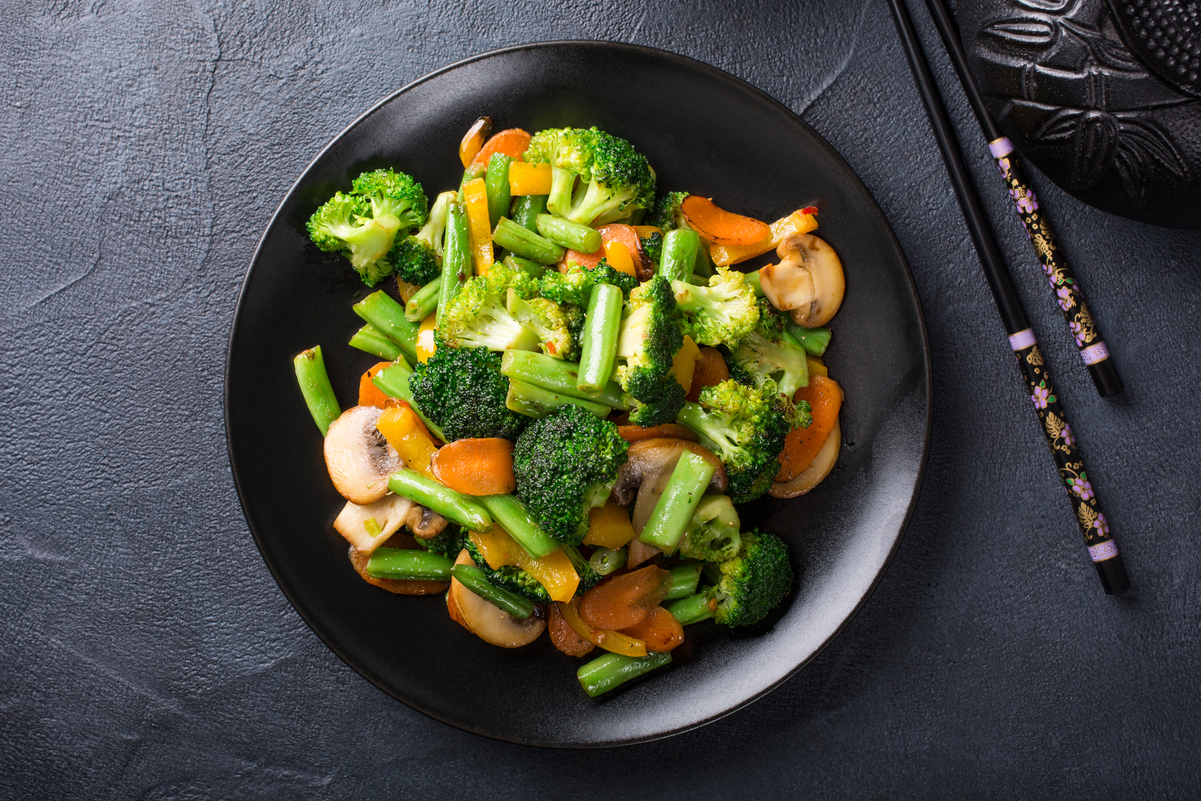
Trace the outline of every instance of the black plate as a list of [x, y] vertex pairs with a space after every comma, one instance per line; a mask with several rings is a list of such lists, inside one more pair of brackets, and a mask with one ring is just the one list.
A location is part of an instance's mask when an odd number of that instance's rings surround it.
[[[531, 45], [491, 53], [448, 67], [404, 88], [356, 121], [315, 160], [286, 197], [264, 235], [245, 281], [231, 336], [226, 377], [226, 423], [231, 463], [245, 515], [264, 559], [290, 602], [330, 648], [371, 682], [422, 713], [469, 731], [519, 743], [574, 747], [640, 742], [695, 727], [747, 704], [790, 676], [834, 637], [866, 599], [894, 553], [914, 503], [927, 451], [931, 403], [928, 345], [919, 301], [902, 252], [880, 210], [851, 169], [819, 136], [782, 105], [734, 77], [688, 58], [635, 46], [575, 42]], [[487, 112], [502, 127], [596, 126], [631, 140], [652, 162], [663, 190], [677, 187], [715, 198], [724, 207], [768, 220], [815, 200], [823, 204], [820, 233], [841, 254], [847, 274], [847, 298], [835, 322], [828, 367], [847, 392], [841, 418], [845, 445], [835, 472], [810, 495], [791, 501], [765, 500], [743, 515], [788, 539], [800, 577], [790, 599], [756, 632], [730, 631], [705, 622], [693, 628], [673, 667], [594, 702], [583, 694], [574, 675], [579, 662], [555, 652], [547, 639], [513, 652], [489, 646], [448, 619], [442, 597], [399, 597], [368, 585], [351, 572], [345, 543], [330, 526], [342, 503], [326, 476], [319, 437], [295, 385], [290, 357], [320, 343], [337, 393], [347, 407], [355, 402], [358, 375], [376, 360], [344, 344], [360, 324], [349, 305], [368, 293], [344, 261], [329, 258], [307, 243], [303, 223], [318, 205], [362, 170], [390, 164], [414, 174], [432, 195], [458, 182], [457, 141], [475, 118]]]

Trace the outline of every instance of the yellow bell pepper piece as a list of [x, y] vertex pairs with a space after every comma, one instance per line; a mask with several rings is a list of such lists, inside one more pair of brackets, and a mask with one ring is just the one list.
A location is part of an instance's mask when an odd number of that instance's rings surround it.
[[627, 508], [616, 503], [613, 499], [609, 497], [604, 506], [592, 508], [589, 513], [589, 529], [582, 543], [594, 547], [603, 547], [613, 550], [623, 547], [631, 541], [635, 535]]
[[524, 570], [541, 583], [554, 601], [565, 601], [573, 597], [580, 579], [566, 554], [561, 550], [557, 550], [546, 556], [538, 559], [532, 557], [498, 525], [488, 532], [470, 532], [469, 536], [491, 568], [496, 569], [506, 565], [514, 565]]
[[628, 248], [622, 243], [615, 240], [612, 240], [605, 243], [606, 259], [611, 267], [618, 271], [630, 275], [637, 276], [631, 255]]
[[816, 375], [828, 377], [828, 371], [822, 360], [810, 354], [806, 354], [809, 375]]
[[434, 478], [431, 467], [431, 460], [437, 448], [430, 434], [416, 414], [408, 404], [398, 404], [384, 409], [375, 426], [404, 461], [404, 466], [430, 478]]
[[579, 615], [577, 603], [564, 602], [559, 604], [559, 610], [564, 619], [577, 635], [608, 651], [633, 657], [641, 657], [647, 654], [645, 641], [628, 636], [617, 631], [593, 629], [587, 625]]
[[416, 354], [419, 361], [425, 363], [436, 352], [436, 339], [435, 335], [436, 325], [436, 312], [432, 312], [420, 323], [416, 346]]
[[727, 266], [753, 258], [776, 248], [785, 237], [793, 233], [807, 233], [818, 228], [816, 217], [812, 214], [806, 214], [800, 209], [770, 224], [770, 237], [752, 245], [740, 246], [727, 246], [713, 245], [710, 251], [710, 256], [716, 265]]
[[516, 161], [510, 164], [509, 174], [510, 194], [514, 196], [531, 195], [546, 195], [550, 193], [552, 184], [552, 169], [549, 163], [530, 164], [520, 161]]
[[694, 374], [697, 360], [700, 354], [698, 347], [690, 336], [685, 336], [682, 345], [673, 358], [672, 371], [677, 381], [687, 393], [690, 389]]
[[421, 285], [408, 282], [398, 277], [397, 281], [399, 293], [403, 302], [407, 304], [414, 294], [423, 287]]
[[473, 257], [475, 275], [488, 275], [494, 259], [485, 183], [484, 178], [478, 178], [466, 183], [462, 189], [468, 220], [470, 247]]

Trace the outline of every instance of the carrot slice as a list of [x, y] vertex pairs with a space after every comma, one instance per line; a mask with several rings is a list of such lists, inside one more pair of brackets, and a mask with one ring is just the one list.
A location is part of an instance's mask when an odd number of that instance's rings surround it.
[[[617, 242], [624, 245], [629, 254], [636, 269], [640, 260], [641, 247], [638, 235], [632, 226], [615, 223], [599, 227], [595, 229], [601, 234], [602, 244], [598, 250], [590, 254], [568, 249], [560, 261], [561, 268], [573, 261], [586, 269], [593, 269], [607, 254], [607, 247], [610, 242]], [[620, 269], [611, 263], [614, 269]]]
[[642, 621], [621, 631], [622, 633], [644, 641], [648, 652], [662, 652], [671, 651], [684, 641], [684, 632], [681, 624], [670, 612], [660, 606], [655, 606]]
[[709, 386], [714, 386], [729, 378], [729, 371], [723, 356], [719, 351], [710, 347], [701, 347], [695, 365], [691, 383], [686, 398], [692, 402], [697, 402], [702, 389]]
[[579, 599], [574, 598], [569, 601], [557, 603], [559, 610], [567, 623], [579, 636], [608, 651], [638, 658], [647, 654], [645, 643], [615, 630], [599, 630], [591, 627], [583, 621], [578, 612]]
[[689, 195], [681, 205], [681, 210], [691, 226], [706, 240], [721, 245], [752, 245], [770, 236], [771, 230], [767, 224], [755, 219], [726, 211], [715, 205], [712, 200], [695, 195]]
[[373, 377], [385, 368], [391, 366], [392, 362], [380, 362], [370, 368], [361, 376], [359, 388], [359, 397], [358, 406], [373, 406], [383, 409], [389, 397], [376, 387], [372, 381]]
[[811, 206], [796, 211], [772, 223], [769, 236], [751, 245], [740, 246], [726, 245], [714, 245], [709, 252], [714, 263], [720, 266], [727, 266], [745, 261], [760, 255], [776, 248], [785, 237], [793, 233], [807, 233], [817, 228], [818, 224], [815, 215], [817, 209]]
[[645, 439], [664, 438], [682, 439], [694, 442], [698, 441], [697, 435], [686, 427], [675, 423], [667, 423], [658, 426], [650, 427], [642, 427], [631, 425], [624, 425], [618, 426], [618, 434], [629, 443], [637, 442]]
[[513, 442], [498, 438], [459, 439], [438, 449], [432, 460], [432, 469], [435, 480], [460, 493], [478, 496], [507, 494], [517, 489], [513, 469]]
[[491, 135], [492, 121], [489, 116], [482, 116], [476, 120], [466, 133], [460, 142], [459, 151], [460, 160], [464, 168], [468, 167], [479, 152], [484, 142]]
[[520, 162], [532, 136], [520, 127], [501, 131], [492, 136], [482, 147], [474, 157], [472, 163], [486, 165], [494, 153], [501, 153]]
[[779, 458], [781, 468], [775, 480], [781, 482], [791, 481], [813, 462], [836, 424], [843, 397], [842, 390], [836, 381], [820, 375], [811, 375], [808, 386], [800, 388], [794, 397], [797, 402], [804, 400], [808, 401], [812, 409], [813, 420], [810, 427], [791, 431], [786, 439], [784, 448]]
[[671, 573], [665, 569], [652, 565], [638, 570], [611, 577], [586, 592], [580, 600], [579, 613], [582, 620], [589, 626], [596, 629], [621, 630], [637, 624], [661, 601], [671, 584]]

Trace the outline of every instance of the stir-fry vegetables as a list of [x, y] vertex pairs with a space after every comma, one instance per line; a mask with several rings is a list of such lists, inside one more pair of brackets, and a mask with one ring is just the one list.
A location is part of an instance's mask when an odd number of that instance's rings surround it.
[[[451, 618], [489, 643], [508, 648], [526, 647], [547, 631], [554, 648], [572, 658], [605, 651], [576, 672], [584, 692], [593, 697], [668, 664], [690, 625], [762, 625], [793, 588], [794, 570], [784, 538], [742, 524], [737, 506], [768, 494], [788, 498], [807, 492], [835, 466], [841, 441], [838, 416], [844, 395], [822, 362], [845, 286], [838, 255], [815, 235], [817, 208], [788, 210], [771, 224], [721, 208], [712, 199], [678, 191], [656, 196], [655, 171], [630, 142], [596, 129], [492, 130], [492, 119], [481, 116], [459, 144], [464, 179], [429, 201], [415, 178], [394, 168], [364, 173], [314, 212], [307, 227], [317, 248], [343, 253], [368, 287], [397, 278], [352, 306], [363, 322], [349, 344], [382, 360], [362, 375], [356, 406], [342, 412], [327, 376], [320, 346], [297, 355], [294, 366], [303, 397], [322, 435], [330, 479], [347, 502], [334, 526], [349, 542], [352, 568], [371, 584], [405, 595], [442, 592]], [[756, 271], [734, 268], [774, 249], [779, 260]]]

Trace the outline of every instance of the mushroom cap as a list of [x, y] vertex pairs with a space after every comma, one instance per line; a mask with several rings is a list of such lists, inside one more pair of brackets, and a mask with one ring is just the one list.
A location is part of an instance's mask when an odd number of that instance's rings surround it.
[[612, 491], [612, 496], [619, 505], [627, 505], [635, 499], [641, 485], [649, 480], [653, 482], [664, 472], [670, 473], [684, 449], [702, 457], [714, 465], [715, 471], [709, 485], [709, 491], [724, 493], [728, 485], [728, 477], [724, 464], [717, 455], [697, 443], [677, 438], [661, 437], [637, 441], [631, 444], [627, 453], [627, 462], [619, 468], [617, 479]]
[[[513, 616], [472, 592], [452, 577], [447, 598], [448, 612], [453, 619], [488, 643], [507, 648], [516, 648], [530, 643], [537, 639], [546, 628], [546, 622], [533, 615], [523, 620]], [[460, 553], [454, 564], [474, 564], [465, 548]]]
[[[348, 501], [335, 520], [333, 526], [355, 549], [369, 556], [372, 552], [396, 532], [415, 509], [422, 508], [408, 499], [395, 495], [387, 495], [371, 504], [361, 505]], [[378, 534], [372, 534], [368, 527], [368, 519], [374, 519], [374, 527], [378, 527]]]
[[330, 477], [336, 489], [347, 500], [360, 505], [370, 504], [384, 497], [388, 490], [388, 476], [402, 465], [400, 456], [376, 428], [376, 423], [383, 410], [372, 406], [355, 406], [345, 412], [330, 425], [324, 443], [325, 460]]
[[841, 305], [845, 290], [845, 277], [841, 262], [834, 250], [823, 240], [810, 234], [792, 234], [784, 238], [776, 250], [781, 263], [764, 266], [760, 271], [760, 284], [765, 296], [778, 310], [791, 312], [792, 319], [800, 326], [810, 328], [824, 325], [830, 321]]
[[837, 461], [841, 444], [841, 434], [840, 425], [836, 422], [825, 443], [809, 466], [788, 482], [774, 482], [769, 492], [773, 498], [792, 498], [809, 492], [830, 473]]

